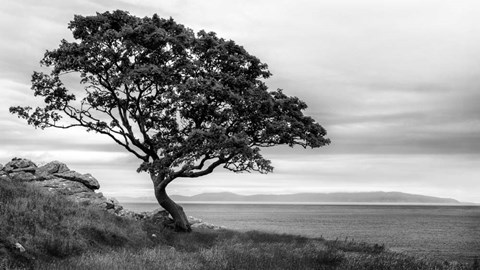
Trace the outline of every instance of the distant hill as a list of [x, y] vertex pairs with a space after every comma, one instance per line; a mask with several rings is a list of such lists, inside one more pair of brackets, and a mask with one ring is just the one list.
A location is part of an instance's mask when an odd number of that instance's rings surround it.
[[220, 193], [205, 193], [192, 196], [182, 196], [178, 195], [172, 196], [172, 199], [179, 201], [214, 201], [263, 202], [290, 202], [329, 203], [333, 202], [338, 203], [438, 203], [459, 204], [460, 202], [456, 200], [448, 198], [442, 198], [420, 195], [397, 192], [369, 192], [347, 193], [305, 193], [274, 195], [240, 195], [233, 193], [224, 192]]
[[[271, 195], [262, 194], [256, 195], [243, 195], [227, 192], [222, 192], [218, 193], [204, 193], [192, 196], [172, 195], [173, 200], [181, 202], [189, 202], [193, 201], [202, 202], [256, 202], [289, 203], [293, 202], [316, 203], [421, 203], [430, 204], [428, 203], [449, 204], [461, 204], [457, 200], [449, 198], [443, 198], [421, 195], [398, 192], [363, 192], [347, 193], [343, 192], [339, 193], [301, 193], [293, 194]], [[134, 198], [128, 197], [119, 197], [118, 199], [123, 202], [145, 202], [156, 201], [151, 197]]]

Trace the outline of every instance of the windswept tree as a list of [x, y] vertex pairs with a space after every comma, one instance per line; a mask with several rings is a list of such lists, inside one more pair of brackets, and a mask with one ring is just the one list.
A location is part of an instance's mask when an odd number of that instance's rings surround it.
[[[233, 41], [220, 38], [213, 32], [200, 31], [196, 33], [171, 19], [160, 19], [156, 14], [151, 17], [140, 18], [118, 10], [87, 17], [76, 15], [69, 25], [76, 42], [63, 40], [57, 49], [46, 52], [40, 64], [50, 68], [51, 73], [34, 72], [32, 76], [32, 88], [34, 95], [43, 98], [44, 106], [35, 108], [18, 106], [10, 108], [10, 112], [16, 114], [37, 128], [58, 128], [62, 129], [81, 127], [109, 137], [141, 161], [138, 170], [147, 172], [153, 182], [155, 195], [160, 205], [170, 213], [175, 222], [176, 231], [191, 231], [182, 207], [170, 199], [166, 192], [167, 185], [178, 178], [197, 178], [211, 173], [219, 166], [235, 172], [254, 171], [265, 173], [272, 172], [271, 162], [262, 156], [260, 148], [281, 145], [317, 148], [329, 143], [324, 128], [302, 112], [308, 106], [296, 97], [287, 96], [281, 90], [269, 91], [263, 80], [270, 76], [267, 65]], [[73, 74], [78, 74], [80, 90], [68, 86]]]

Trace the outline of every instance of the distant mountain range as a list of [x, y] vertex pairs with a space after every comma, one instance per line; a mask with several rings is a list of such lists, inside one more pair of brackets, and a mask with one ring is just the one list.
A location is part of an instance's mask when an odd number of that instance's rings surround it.
[[[416, 203], [423, 204], [463, 204], [455, 199], [447, 198], [443, 198], [421, 195], [398, 192], [380, 192], [330, 193], [301, 193], [293, 194], [271, 195], [262, 194], [256, 195], [243, 195], [227, 192], [221, 192], [219, 193], [204, 193], [192, 196], [172, 195], [171, 198], [178, 202], [239, 202], [286, 203], [373, 203], [403, 203], [412, 204]], [[143, 197], [139, 198], [125, 197], [117, 197], [122, 202], [151, 202], [156, 200], [152, 197]]]

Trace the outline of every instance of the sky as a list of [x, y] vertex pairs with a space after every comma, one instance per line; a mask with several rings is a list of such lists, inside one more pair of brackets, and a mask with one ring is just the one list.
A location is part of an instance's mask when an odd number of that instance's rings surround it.
[[171, 17], [195, 31], [213, 31], [225, 39], [231, 39], [267, 64], [273, 76], [265, 82], [270, 89], [284, 88], [284, 93], [299, 97], [310, 106], [305, 112], [326, 128], [332, 144], [318, 149], [291, 148], [282, 146], [262, 150], [265, 157], [271, 160], [275, 169], [272, 174], [234, 173], [220, 169], [207, 176], [194, 179], [177, 179], [167, 188], [170, 194], [192, 195], [204, 192], [234, 192], [240, 194], [283, 194], [301, 192], [331, 192], [396, 191], [457, 199], [461, 201], [480, 203], [480, 59], [480, 2], [476, 0], [344, 0], [290, 1], [264, 0], [154, 1], [116, 0], [110, 1], [21, 0], [3, 2], [0, 11], [0, 90], [0, 163], [5, 164], [14, 157], [28, 158], [41, 165], [53, 160], [65, 162], [70, 168], [82, 173], [90, 173], [99, 180], [102, 192], [107, 196], [154, 196], [151, 181], [147, 174], [135, 172], [141, 162], [106, 137], [79, 129], [59, 130], [53, 129], [37, 130], [8, 112], [10, 106], [40, 104], [32, 95], [30, 79], [34, 70], [44, 70], [39, 63], [45, 51], [57, 48], [62, 38], [73, 40], [67, 26], [75, 14], [87, 15], [120, 9], [140, 17], [158, 15], [165, 18]]

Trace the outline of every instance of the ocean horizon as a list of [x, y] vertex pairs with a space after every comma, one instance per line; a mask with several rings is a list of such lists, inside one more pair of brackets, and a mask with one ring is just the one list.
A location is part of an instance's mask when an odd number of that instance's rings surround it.
[[[175, 201], [176, 203], [181, 204], [244, 204], [248, 205], [248, 204], [281, 205], [389, 205], [393, 206], [397, 205], [424, 206], [480, 206], [480, 204], [476, 203], [465, 202], [455, 203], [429, 203], [407, 202], [343, 202], [319, 202], [297, 201], [276, 201], [278, 202], [272, 201]], [[151, 205], [153, 208], [156, 204], [156, 208], [149, 210], [139, 210], [142, 211], [150, 211], [160, 207], [160, 205], [155, 201], [121, 201], [121, 204], [132, 206], [137, 204], [140, 205]], [[146, 207], [149, 209], [151, 207]]]
[[[328, 204], [324, 203], [318, 204], [287, 203], [207, 202], [198, 203], [190, 202], [179, 202], [184, 208], [187, 215], [202, 219], [203, 221], [235, 230], [244, 231], [256, 230], [275, 233], [300, 235], [313, 238], [320, 237], [330, 240], [348, 241], [352, 240], [385, 245], [388, 249], [413, 255], [430, 257], [441, 260], [447, 260], [472, 263], [475, 258], [480, 257], [480, 206], [476, 205], [416, 204], [384, 204], [372, 203], [362, 204], [342, 203]], [[158, 204], [153, 202], [133, 203], [123, 202], [124, 207], [129, 210], [138, 212], [149, 211], [159, 208]]]

